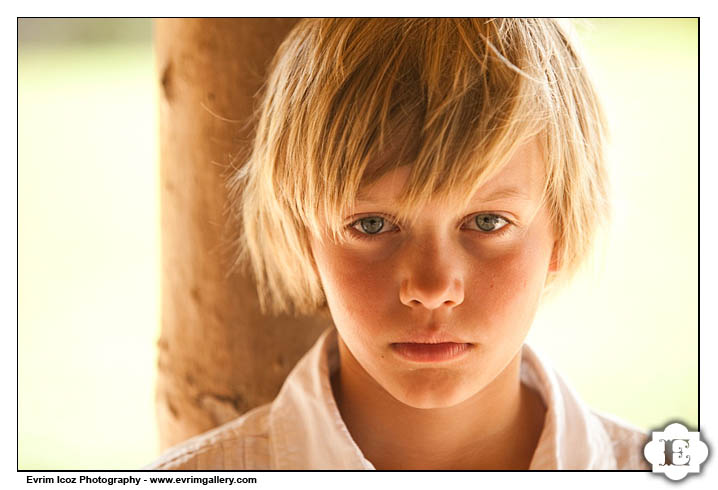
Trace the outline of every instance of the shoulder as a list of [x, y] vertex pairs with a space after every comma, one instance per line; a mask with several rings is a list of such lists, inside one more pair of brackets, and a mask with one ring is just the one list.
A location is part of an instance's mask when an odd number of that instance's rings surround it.
[[648, 433], [631, 424], [611, 415], [595, 411], [593, 413], [603, 427], [607, 434], [611, 443], [616, 461], [616, 469], [623, 470], [651, 470], [649, 463], [645, 460], [643, 450], [650, 437]]
[[235, 469], [269, 469], [270, 464], [268, 430], [268, 419], [270, 403], [253, 409], [234, 420], [214, 429], [194, 437], [168, 450], [156, 461], [144, 468], [150, 470], [212, 470]]

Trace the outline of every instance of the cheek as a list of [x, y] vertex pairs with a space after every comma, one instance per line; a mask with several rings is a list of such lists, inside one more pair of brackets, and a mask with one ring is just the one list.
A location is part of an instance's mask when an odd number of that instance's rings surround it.
[[393, 283], [388, 279], [389, 275], [385, 263], [380, 260], [368, 260], [350, 249], [330, 244], [325, 244], [315, 248], [315, 258], [323, 286], [332, 315], [338, 325], [365, 325], [370, 329], [379, 329], [382, 323], [376, 319], [384, 317], [393, 297], [398, 302], [398, 292], [394, 290]]
[[465, 306], [469, 313], [476, 316], [487, 329], [500, 329], [505, 333], [507, 324], [515, 328], [521, 326], [527, 330], [535, 313], [544, 286], [550, 258], [551, 243], [547, 242], [538, 247], [528, 236], [524, 243], [514, 245], [492, 256], [476, 259], [474, 267], [466, 282], [466, 291]]

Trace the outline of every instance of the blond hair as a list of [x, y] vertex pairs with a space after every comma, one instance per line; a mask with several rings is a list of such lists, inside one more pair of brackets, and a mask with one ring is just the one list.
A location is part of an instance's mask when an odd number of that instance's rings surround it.
[[314, 314], [326, 304], [309, 243], [310, 234], [327, 233], [340, 240], [347, 223], [343, 222], [361, 188], [403, 164], [411, 167], [398, 218], [406, 218], [430, 198], [467, 199], [505, 164], [519, 144], [532, 137], [539, 137], [546, 161], [545, 201], [556, 231], [558, 270], [550, 274], [549, 283], [570, 277], [588, 254], [597, 228], [608, 215], [607, 185], [604, 164], [605, 121], [598, 99], [566, 27], [551, 19], [309, 19], [300, 21], [280, 47], [274, 59], [263, 96], [253, 147], [247, 163], [229, 179], [241, 232], [238, 264], [248, 260], [254, 274], [263, 311]]

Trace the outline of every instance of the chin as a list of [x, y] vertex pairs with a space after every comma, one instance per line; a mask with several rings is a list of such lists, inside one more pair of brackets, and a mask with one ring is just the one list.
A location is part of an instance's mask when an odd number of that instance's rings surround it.
[[391, 390], [386, 390], [396, 399], [402, 403], [413, 408], [422, 409], [439, 409], [452, 407], [458, 405], [471, 397], [475, 393], [461, 383], [454, 380], [447, 380], [440, 376], [434, 379], [420, 379], [408, 380]]

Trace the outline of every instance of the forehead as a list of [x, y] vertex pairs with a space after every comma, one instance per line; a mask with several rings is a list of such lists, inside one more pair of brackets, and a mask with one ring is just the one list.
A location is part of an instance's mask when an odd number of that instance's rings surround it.
[[[471, 202], [477, 201], [486, 202], [513, 199], [538, 201], [541, 197], [545, 182], [546, 175], [544, 158], [538, 141], [534, 138], [517, 147], [505, 165], [485, 182], [470, 198]], [[405, 185], [411, 171], [410, 165], [404, 165], [387, 173], [374, 182], [360, 189], [356, 201], [357, 205], [368, 204], [395, 203], [399, 201], [402, 195], [406, 191]], [[455, 198], [460, 200], [466, 197], [466, 189], [471, 188], [471, 182], [457, 184]]]

